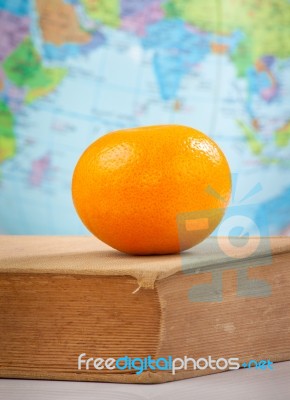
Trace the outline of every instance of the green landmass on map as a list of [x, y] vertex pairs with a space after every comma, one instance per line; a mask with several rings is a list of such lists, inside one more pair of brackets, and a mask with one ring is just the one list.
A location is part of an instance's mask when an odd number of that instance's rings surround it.
[[0, 100], [0, 163], [9, 158], [14, 157], [16, 150], [16, 141], [14, 132], [13, 127], [14, 129], [14, 122], [13, 115], [7, 104], [3, 101]]
[[66, 69], [62, 68], [47, 68], [43, 66], [40, 56], [35, 49], [32, 41], [30, 38], [26, 38], [6, 59], [3, 64], [3, 68], [8, 79], [16, 85], [27, 89], [26, 101], [30, 102], [37, 98], [47, 94], [55, 89], [55, 88], [66, 75]]
[[253, 61], [251, 53], [251, 44], [250, 40], [244, 40], [238, 47], [234, 54], [232, 54], [231, 59], [234, 64], [236, 68], [237, 74], [238, 77], [242, 77], [246, 76], [247, 71], [250, 66], [252, 65]]
[[[56, 88], [66, 75], [67, 71], [63, 68], [43, 68], [43, 74], [45, 75], [46, 83], [47, 84], [43, 85], [38, 82], [39, 77], [37, 77], [36, 81], [31, 84], [30, 89], [27, 93], [25, 97], [25, 102], [29, 103], [33, 102], [36, 98], [42, 97], [50, 93]], [[35, 86], [32, 84], [35, 83]]]
[[244, 135], [244, 137], [250, 149], [254, 155], [259, 155], [262, 153], [263, 147], [264, 147], [262, 143], [259, 139], [255, 131], [249, 127], [241, 121], [237, 121], [237, 122], [241, 129]]
[[288, 122], [287, 122], [285, 126], [284, 126], [275, 133], [275, 142], [278, 147], [286, 147], [290, 142], [290, 121]]
[[93, 19], [97, 20], [111, 27], [115, 27], [116, 28], [120, 26], [120, 0], [97, 0], [99, 1], [93, 0], [81, 0], [89, 17]]

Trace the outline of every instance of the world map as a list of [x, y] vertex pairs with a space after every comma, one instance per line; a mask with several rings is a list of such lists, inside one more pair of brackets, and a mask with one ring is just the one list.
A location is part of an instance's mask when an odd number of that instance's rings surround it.
[[284, 0], [0, 0], [0, 233], [13, 234], [83, 234], [87, 232], [76, 215], [71, 198], [71, 176], [77, 160], [88, 145], [107, 132], [130, 127], [159, 124], [178, 124], [191, 126], [202, 131], [214, 139], [225, 152], [231, 167], [234, 185], [232, 205], [259, 227], [267, 217], [268, 234], [290, 236], [290, 1]]

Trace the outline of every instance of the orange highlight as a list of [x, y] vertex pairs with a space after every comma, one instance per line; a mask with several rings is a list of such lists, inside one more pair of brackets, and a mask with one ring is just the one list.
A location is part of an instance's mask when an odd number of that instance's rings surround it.
[[211, 46], [212, 51], [217, 54], [225, 54], [228, 50], [228, 46], [224, 44], [214, 43], [212, 43]]
[[255, 130], [259, 130], [260, 128], [259, 121], [258, 120], [254, 118], [253, 120], [252, 118], [252, 125]]
[[179, 100], [177, 100], [174, 102], [174, 106], [173, 107], [175, 111], [177, 111], [181, 110], [181, 104]]
[[255, 64], [256, 68], [257, 71], [260, 72], [265, 71], [267, 70], [266, 66], [262, 60], [257, 60]]

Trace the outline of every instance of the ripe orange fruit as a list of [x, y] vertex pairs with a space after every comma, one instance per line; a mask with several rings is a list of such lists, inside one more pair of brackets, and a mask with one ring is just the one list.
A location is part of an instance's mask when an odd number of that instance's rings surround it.
[[126, 253], [137, 254], [166, 254], [179, 252], [200, 242], [212, 232], [221, 220], [230, 198], [231, 186], [230, 170], [225, 156], [215, 142], [202, 133], [189, 127], [173, 125], [163, 125], [121, 130], [107, 134], [90, 145], [79, 159], [74, 172], [72, 184], [72, 194], [75, 207], [85, 226], [97, 237], [114, 248]]

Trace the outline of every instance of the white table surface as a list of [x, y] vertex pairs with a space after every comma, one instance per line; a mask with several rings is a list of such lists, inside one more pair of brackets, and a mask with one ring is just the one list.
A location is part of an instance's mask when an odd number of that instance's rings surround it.
[[147, 399], [162, 400], [192, 400], [196, 399], [203, 400], [290, 400], [290, 362], [275, 364], [273, 371], [267, 370], [244, 369], [170, 383], [151, 385], [139, 385], [100, 383], [45, 381], [6, 379], [0, 380], [0, 400], [92, 400], [100, 399], [105, 400], [143, 400]]

